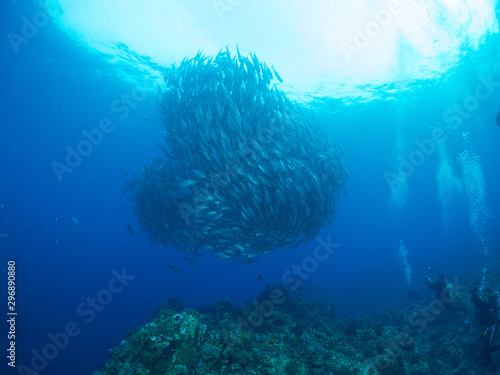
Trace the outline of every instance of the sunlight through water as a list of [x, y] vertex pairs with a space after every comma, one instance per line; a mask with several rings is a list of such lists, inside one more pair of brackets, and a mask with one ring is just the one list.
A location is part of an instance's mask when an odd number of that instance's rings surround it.
[[405, 0], [343, 2], [326, 0], [309, 1], [305, 0], [218, 0], [185, 2], [168, 0], [141, 2], [132, 0], [84, 1], [46, 0], [47, 5], [59, 10], [53, 14], [56, 23], [64, 32], [90, 50], [106, 57], [114, 73], [129, 81], [137, 81], [145, 76], [160, 81], [165, 67], [201, 50], [208, 54], [215, 54], [227, 45], [232, 52], [238, 44], [242, 53], [256, 52], [260, 60], [274, 66], [285, 81], [281, 88], [295, 99], [309, 101], [314, 98], [342, 98], [347, 103], [378, 98], [391, 98], [396, 93], [428, 80], [438, 79], [460, 63], [464, 56], [478, 49], [487, 36], [499, 30], [492, 0], [430, 0], [417, 2]]

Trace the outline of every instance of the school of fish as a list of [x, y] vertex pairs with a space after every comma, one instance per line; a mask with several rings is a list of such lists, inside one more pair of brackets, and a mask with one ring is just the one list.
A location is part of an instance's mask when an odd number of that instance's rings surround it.
[[179, 65], [170, 67], [165, 74], [165, 87], [159, 91], [158, 110], [165, 126], [164, 143], [156, 145], [166, 155], [144, 168], [141, 174], [128, 180], [125, 187], [129, 194], [138, 220], [153, 242], [161, 246], [175, 245], [180, 252], [197, 255], [201, 251], [209, 251], [221, 259], [235, 259], [241, 264], [253, 262], [258, 256], [280, 248], [292, 248], [314, 238], [321, 227], [330, 224], [335, 218], [336, 205], [349, 174], [341, 164], [342, 148], [333, 147], [311, 113], [309, 117], [276, 86], [282, 79], [275, 70], [260, 62], [255, 54], [245, 57], [238, 52], [234, 57], [227, 50], [219, 52], [215, 57], [207, 57], [200, 52], [193, 58], [183, 60]]

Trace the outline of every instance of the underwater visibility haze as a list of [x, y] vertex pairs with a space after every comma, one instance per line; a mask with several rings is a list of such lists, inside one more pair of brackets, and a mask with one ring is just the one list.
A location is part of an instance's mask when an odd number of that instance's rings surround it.
[[0, 256], [3, 286], [2, 374], [142, 375], [147, 374], [500, 374], [500, 339], [497, 335], [500, 281], [499, 193], [500, 125], [500, 68], [499, 3], [493, 0], [461, 1], [356, 0], [351, 2], [290, 0], [125, 1], [11, 0], [2, 3], [1, 117]]

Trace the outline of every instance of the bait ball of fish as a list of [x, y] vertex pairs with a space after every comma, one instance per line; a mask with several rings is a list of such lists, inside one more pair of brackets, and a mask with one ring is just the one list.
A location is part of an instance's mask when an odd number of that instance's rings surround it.
[[153, 241], [162, 246], [175, 245], [180, 252], [196, 254], [207, 250], [222, 259], [238, 258], [243, 263], [252, 261], [254, 257], [281, 248], [292, 248], [315, 237], [320, 228], [334, 221], [336, 205], [349, 173], [341, 165], [342, 150], [333, 147], [315, 119], [305, 115], [297, 104], [289, 100], [274, 84], [282, 79], [273, 68], [273, 72], [254, 55], [246, 56], [231, 56], [228, 51], [221, 51], [216, 57], [207, 57], [199, 53], [192, 59], [184, 59], [179, 66], [173, 66], [165, 73], [165, 86], [159, 95], [158, 108], [165, 127], [163, 144], [156, 145], [165, 153], [165, 159], [157, 159], [126, 184], [138, 220]]

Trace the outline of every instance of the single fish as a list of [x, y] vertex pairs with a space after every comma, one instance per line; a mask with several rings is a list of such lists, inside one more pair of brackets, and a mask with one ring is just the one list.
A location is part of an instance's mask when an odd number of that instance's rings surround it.
[[151, 116], [144, 114], [139, 114], [138, 117], [145, 120], [151, 120]]
[[181, 274], [181, 269], [177, 266], [169, 264], [168, 266], [175, 272], [178, 274]]
[[283, 83], [283, 81], [279, 74], [277, 73], [273, 66], [272, 67], [273, 71], [276, 77], [280, 83]]
[[131, 236], [134, 236], [135, 235], [134, 231], [131, 226], [127, 223], [127, 228]]
[[246, 258], [238, 259], [235, 263], [239, 265], [240, 265], [248, 264], [260, 261], [252, 257], [248, 257]]
[[198, 181], [199, 180], [191, 179], [186, 179], [188, 180], [184, 180], [179, 183], [179, 187], [189, 187], [195, 185]]
[[198, 170], [194, 170], [192, 171], [197, 177], [202, 178], [207, 178], [207, 175], [202, 171]]
[[183, 259], [189, 264], [193, 266], [197, 264], [197, 262], [192, 258], [185, 256], [183, 256]]

